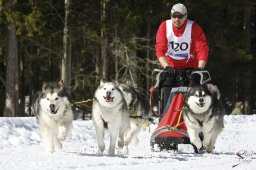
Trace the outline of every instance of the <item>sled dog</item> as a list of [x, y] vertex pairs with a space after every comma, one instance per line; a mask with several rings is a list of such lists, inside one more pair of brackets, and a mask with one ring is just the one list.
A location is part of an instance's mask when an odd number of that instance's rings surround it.
[[144, 131], [151, 123], [153, 119], [151, 118], [153, 114], [153, 113], [149, 104], [146, 99], [146, 96], [142, 94], [139, 90], [135, 89], [135, 88], [125, 84], [120, 84], [119, 87], [123, 94], [128, 107], [130, 119], [130, 129], [129, 133], [131, 134], [132, 138], [132, 143], [134, 144], [138, 144], [139, 142], [138, 135], [142, 128]]
[[100, 85], [95, 92], [94, 97], [92, 109], [92, 119], [96, 130], [96, 134], [97, 142], [99, 148], [99, 152], [102, 154], [105, 148], [104, 137], [104, 127], [108, 129], [110, 136], [110, 142], [108, 154], [109, 156], [113, 156], [115, 153], [115, 147], [118, 136], [118, 146], [123, 149], [124, 154], [127, 155], [128, 153], [128, 145], [131, 139], [128, 135], [129, 127], [130, 129], [129, 120], [130, 122], [128, 109], [123, 94], [116, 83], [111, 82], [107, 82], [101, 81]]
[[44, 82], [42, 87], [42, 91], [37, 92], [33, 99], [32, 104], [32, 111], [35, 115], [38, 121], [41, 134], [42, 141], [42, 145], [45, 150], [52, 153], [61, 149], [62, 145], [61, 141], [64, 141], [72, 128], [73, 114], [70, 101], [70, 97], [64, 88], [64, 82], [60, 81], [59, 83], [55, 82]]
[[[220, 101], [220, 94], [217, 86], [210, 84], [206, 85], [193, 85], [189, 88], [185, 102], [185, 106], [183, 111], [183, 115], [185, 123], [187, 127], [187, 130], [191, 143], [195, 145], [198, 150], [206, 149], [206, 152], [210, 153], [213, 151], [214, 147], [217, 137], [224, 128], [223, 118], [225, 113], [225, 111]], [[203, 134], [203, 138], [199, 138], [199, 134]]]

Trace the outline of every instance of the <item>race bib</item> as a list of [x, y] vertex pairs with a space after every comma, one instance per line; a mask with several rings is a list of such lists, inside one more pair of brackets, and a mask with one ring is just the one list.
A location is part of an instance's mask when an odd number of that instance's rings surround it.
[[191, 37], [191, 33], [193, 21], [188, 20], [185, 30], [182, 36], [180, 37], [175, 36], [175, 35], [172, 28], [172, 22], [171, 20], [167, 20], [166, 23], [166, 28], [168, 44], [168, 49], [166, 55], [172, 58], [177, 60], [188, 59], [190, 56], [190, 51]]

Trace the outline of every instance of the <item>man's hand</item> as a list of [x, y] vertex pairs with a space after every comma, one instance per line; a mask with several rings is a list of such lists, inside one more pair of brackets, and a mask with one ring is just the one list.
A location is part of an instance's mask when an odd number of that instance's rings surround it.
[[164, 69], [164, 72], [169, 72], [167, 73], [174, 74], [175, 72], [176, 71], [172, 68], [168, 66], [167, 65]]
[[203, 60], [199, 60], [198, 67], [199, 68], [203, 69], [205, 67], [206, 63], [207, 62]]
[[162, 56], [158, 58], [158, 59], [160, 63], [163, 68], [168, 67], [168, 64], [167, 60], [165, 56]]

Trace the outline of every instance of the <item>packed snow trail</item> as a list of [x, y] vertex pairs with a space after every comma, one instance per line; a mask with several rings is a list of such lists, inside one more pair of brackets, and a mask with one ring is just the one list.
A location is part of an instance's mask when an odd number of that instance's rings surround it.
[[[72, 132], [68, 140], [63, 143], [63, 150], [52, 154], [47, 153], [43, 151], [40, 145], [41, 139], [39, 133], [38, 125], [35, 117], [19, 118], [0, 118], [0, 170], [19, 170], [23, 169], [30, 170], [66, 170], [103, 169], [120, 170], [125, 169], [129, 170], [136, 169], [142, 169], [153, 170], [160, 169], [177, 170], [181, 169], [198, 170], [198, 169], [211, 170], [246, 169], [250, 170], [255, 169], [256, 165], [256, 114], [249, 116], [225, 116], [225, 128], [217, 140], [214, 152], [213, 154], [194, 154], [192, 146], [188, 145], [179, 145], [179, 151], [175, 152], [171, 151], [155, 152], [151, 152], [149, 141], [151, 134], [157, 125], [151, 125], [150, 130], [142, 131], [139, 135], [140, 142], [138, 146], [130, 146], [130, 154], [126, 157], [123, 156], [121, 150], [117, 150], [117, 155], [113, 157], [107, 157], [107, 149], [102, 157], [98, 155], [98, 149], [95, 136], [95, 132], [92, 121], [74, 121]], [[109, 140], [108, 132], [105, 136], [106, 148], [108, 148]]]

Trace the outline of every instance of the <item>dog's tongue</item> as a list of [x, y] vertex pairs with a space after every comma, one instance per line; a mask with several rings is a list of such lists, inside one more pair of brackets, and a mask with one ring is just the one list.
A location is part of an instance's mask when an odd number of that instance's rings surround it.
[[109, 95], [103, 98], [107, 101], [105, 102], [113, 102], [114, 97], [112, 97]]
[[56, 114], [54, 110], [51, 110], [52, 115], [53, 114]]
[[58, 110], [59, 109], [53, 110], [55, 109], [51, 109], [51, 113], [54, 114], [56, 114]]

